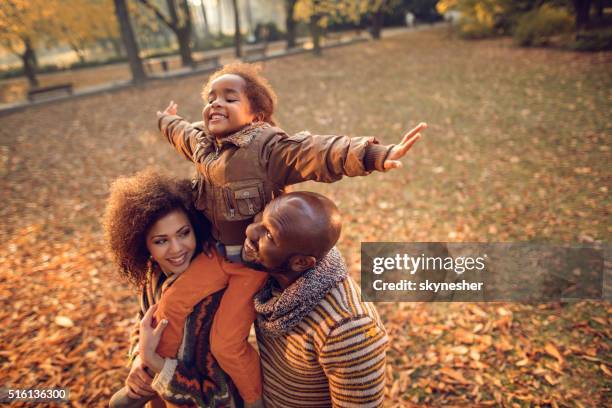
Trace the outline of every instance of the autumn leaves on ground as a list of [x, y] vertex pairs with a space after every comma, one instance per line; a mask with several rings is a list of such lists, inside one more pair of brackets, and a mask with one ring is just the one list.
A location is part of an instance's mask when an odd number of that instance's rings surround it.
[[[345, 217], [340, 247], [354, 275], [358, 279], [360, 241], [490, 241], [590, 242], [610, 240], [609, 161], [611, 79], [610, 54], [582, 54], [536, 49], [517, 49], [504, 40], [465, 42], [448, 37], [444, 29], [407, 33], [383, 40], [327, 50], [322, 58], [303, 55], [265, 62], [264, 72], [279, 94], [278, 120], [289, 133], [305, 129], [318, 133], [375, 134], [385, 143], [397, 142], [405, 130], [423, 120], [431, 125], [399, 171], [342, 181], [332, 186], [310, 183], [298, 187], [323, 192], [337, 202]], [[164, 82], [155, 82], [119, 92], [36, 107], [0, 118], [2, 191], [0, 264], [1, 376], [3, 386], [69, 388], [72, 406], [103, 406], [126, 376], [127, 334], [137, 307], [134, 290], [118, 279], [105, 249], [99, 222], [111, 180], [152, 165], [187, 178], [192, 169], [157, 135], [155, 113], [172, 99], [179, 103], [179, 113], [196, 121], [201, 108], [199, 89], [207, 76], [196, 76]], [[390, 336], [386, 393], [388, 406], [604, 406], [610, 395], [611, 303], [582, 302], [567, 304], [477, 304], [385, 303], [378, 306]]]

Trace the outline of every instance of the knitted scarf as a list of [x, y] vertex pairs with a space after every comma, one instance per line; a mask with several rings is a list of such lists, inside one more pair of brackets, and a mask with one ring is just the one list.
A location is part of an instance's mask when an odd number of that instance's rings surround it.
[[279, 295], [274, 295], [274, 279], [270, 278], [259, 293], [254, 298], [258, 329], [265, 335], [276, 337], [284, 335], [299, 323], [305, 316], [309, 314], [336, 284], [345, 279], [348, 275], [345, 262], [338, 250], [334, 247], [329, 253], [316, 264], [314, 268], [308, 270]]

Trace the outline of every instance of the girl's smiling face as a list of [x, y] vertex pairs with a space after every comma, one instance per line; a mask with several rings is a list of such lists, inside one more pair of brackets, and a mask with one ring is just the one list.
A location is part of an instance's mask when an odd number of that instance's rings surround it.
[[241, 76], [232, 74], [225, 74], [214, 80], [211, 84], [210, 91], [207, 96], [207, 102], [203, 110], [203, 119], [206, 127], [211, 134], [218, 138], [224, 137], [237, 131], [254, 121], [255, 116], [251, 111], [250, 104], [245, 92], [246, 82]]

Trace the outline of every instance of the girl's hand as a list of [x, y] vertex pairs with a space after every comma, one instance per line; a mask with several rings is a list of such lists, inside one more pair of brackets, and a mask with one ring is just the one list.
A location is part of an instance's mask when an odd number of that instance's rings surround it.
[[167, 320], [163, 320], [157, 324], [157, 327], [153, 327], [153, 317], [158, 305], [154, 305], [148, 309], [140, 323], [139, 342], [139, 353], [145, 365], [158, 373], [163, 369], [164, 359], [156, 353], [156, 350], [160, 340], [163, 331], [167, 325]]
[[396, 168], [402, 168], [402, 162], [398, 160], [403, 157], [417, 140], [420, 139], [421, 135], [419, 132], [427, 128], [427, 123], [420, 123], [419, 125], [407, 133], [403, 138], [401, 143], [393, 147], [384, 162], [384, 167], [385, 171]]
[[177, 115], [178, 107], [178, 103], [177, 105], [174, 101], [170, 101], [170, 102], [167, 108], [162, 112], [158, 111], [157, 114], [158, 116], [165, 115]]
[[155, 392], [151, 386], [153, 379], [146, 371], [140, 356], [137, 356], [133, 361], [130, 371], [125, 381], [125, 384], [128, 390], [127, 394], [130, 398], [137, 399], [155, 394]]

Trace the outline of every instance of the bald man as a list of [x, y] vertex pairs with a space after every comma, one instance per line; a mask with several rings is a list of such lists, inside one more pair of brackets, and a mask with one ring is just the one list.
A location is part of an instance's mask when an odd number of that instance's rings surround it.
[[242, 254], [243, 261], [251, 268], [268, 271], [271, 277], [255, 298], [255, 308], [257, 313], [256, 330], [262, 366], [264, 400], [267, 407], [382, 407], [384, 391], [385, 353], [388, 340], [384, 327], [373, 305], [361, 301], [359, 288], [348, 275], [345, 263], [335, 246], [341, 232], [341, 217], [335, 204], [324, 196], [309, 192], [296, 192], [283, 195], [272, 201], [247, 229]]

